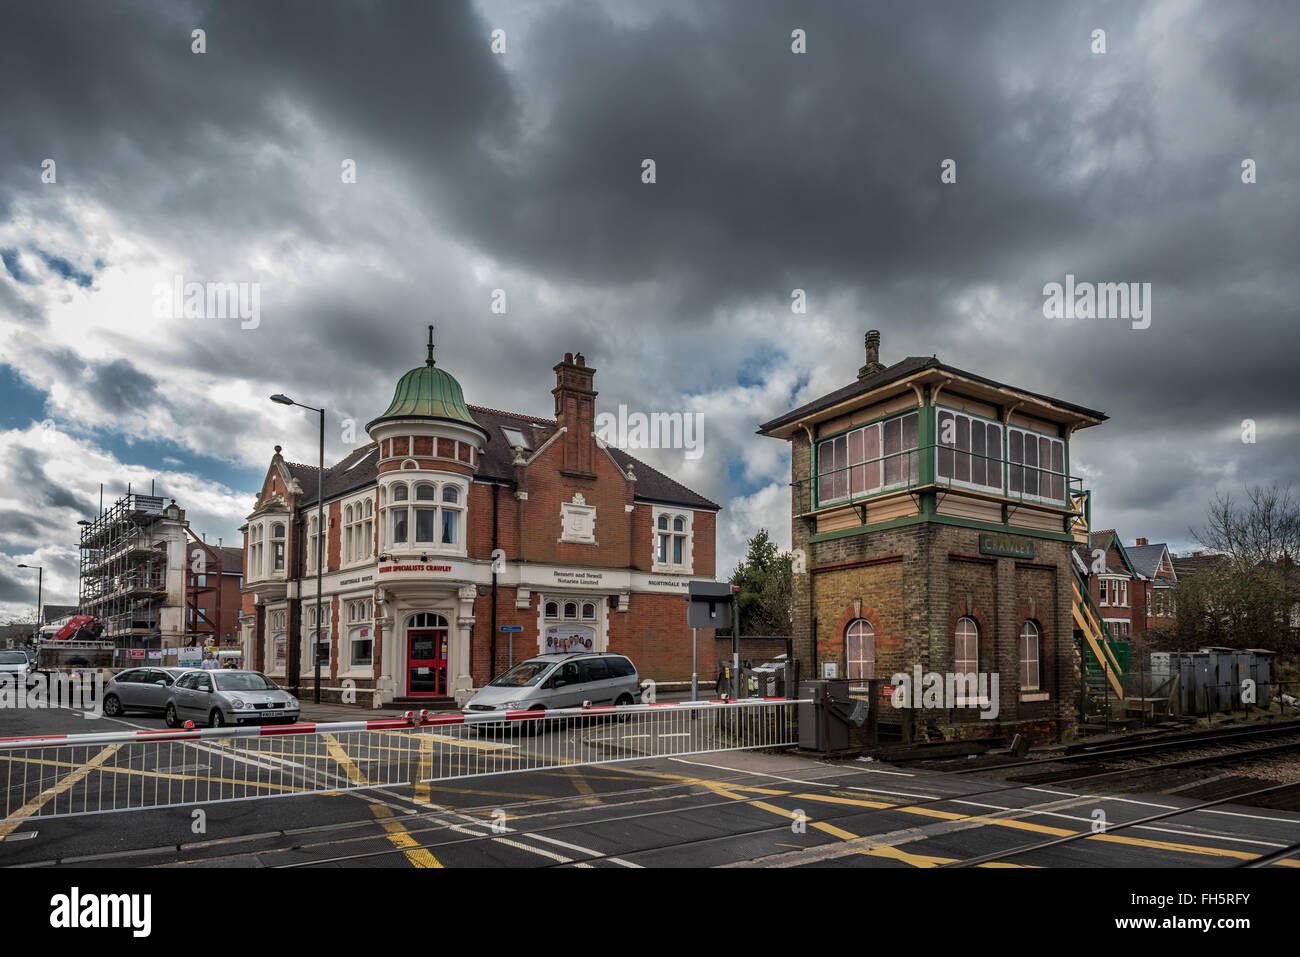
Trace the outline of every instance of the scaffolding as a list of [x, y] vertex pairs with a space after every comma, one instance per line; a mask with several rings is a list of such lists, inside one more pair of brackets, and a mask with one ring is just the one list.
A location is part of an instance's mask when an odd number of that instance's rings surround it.
[[162, 526], [163, 522], [177, 518], [180, 510], [173, 504], [164, 509], [161, 498], [128, 493], [82, 528], [79, 603], [81, 613], [93, 616], [104, 624], [103, 639], [112, 639], [120, 654], [147, 638], [160, 638], [160, 612], [169, 597], [167, 584], [169, 537]]

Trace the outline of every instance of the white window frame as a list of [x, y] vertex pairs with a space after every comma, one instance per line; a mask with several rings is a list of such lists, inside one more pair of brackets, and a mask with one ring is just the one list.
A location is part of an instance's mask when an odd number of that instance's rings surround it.
[[[1005, 431], [1006, 453], [1005, 471], [1006, 495], [1026, 501], [1063, 506], [1069, 501], [1069, 492], [1068, 461], [1066, 444], [1064, 438], [1008, 424]], [[1048, 495], [1026, 493], [1024, 490], [1026, 469], [1036, 469], [1039, 484], [1045, 474], [1060, 477], [1062, 485], [1062, 496], [1058, 499]], [[1021, 435], [1022, 445], [1026, 437], [1033, 437], [1035, 442], [1035, 465], [1029, 466], [1022, 462], [1017, 463], [1012, 461], [1012, 439], [1017, 434]], [[1040, 438], [1061, 446], [1061, 472], [1057, 472], [1049, 467], [1045, 468], [1038, 460]], [[1021, 488], [1018, 492], [1012, 488], [1012, 471], [1017, 468], [1022, 469], [1020, 480]], [[1025, 458], [1022, 450], [1021, 459]]]
[[[381, 486], [379, 511], [385, 550], [412, 553], [428, 553], [463, 556], [467, 554], [469, 481], [444, 475], [435, 476], [422, 474], [387, 483]], [[433, 511], [432, 541], [418, 539], [417, 509]], [[394, 514], [406, 510], [407, 541], [395, 542], [393, 531]], [[446, 515], [454, 515], [453, 543], [444, 543], [441, 539]], [[416, 499], [417, 490], [425, 486], [433, 488], [432, 498]], [[393, 492], [398, 486], [405, 487], [407, 498], [403, 501], [393, 501]], [[446, 489], [456, 489], [456, 503], [443, 501]]]
[[[953, 665], [954, 674], [959, 676], [973, 674], [978, 682], [979, 670], [979, 626], [973, 617], [967, 615], [959, 618], [954, 628]], [[983, 703], [979, 698], [958, 694], [957, 700], [952, 704], [957, 707], [968, 707]], [[960, 643], [964, 639], [971, 643], [970, 651], [973, 647], [974, 658], [958, 658]], [[974, 668], [962, 670], [961, 663], [973, 662]], [[920, 690], [914, 690], [913, 695], [920, 695]]]
[[[1028, 619], [1022, 624], [1018, 638], [1019, 642], [1020, 688], [1021, 692], [1034, 692], [1042, 690], [1041, 661], [1041, 631], [1036, 622]], [[1026, 639], [1032, 639], [1032, 658], [1026, 655]], [[1033, 682], [1028, 682], [1026, 675], [1026, 666], [1032, 666], [1033, 672]]]
[[[936, 435], [935, 476], [937, 482], [943, 482], [951, 486], [966, 488], [992, 494], [1003, 494], [1006, 488], [1005, 433], [1001, 422], [947, 406], [938, 406], [936, 413]], [[987, 444], [988, 430], [990, 426], [997, 430], [996, 454], [990, 455], [987, 446], [985, 450], [986, 482], [982, 484], [969, 479], [963, 480], [956, 477], [958, 460], [964, 456], [968, 459], [969, 469], [973, 470], [975, 459], [970, 429], [972, 422], [983, 425]], [[954, 421], [966, 418], [967, 442], [968, 450], [960, 450], [956, 445], [948, 446], [942, 443], [943, 428], [941, 418], [945, 413], [954, 417]], [[951, 475], [945, 476], [941, 473], [943, 453], [947, 449], [952, 456]], [[957, 421], [957, 429], [960, 436], [961, 423]]]
[[[875, 677], [875, 635], [874, 628], [868, 620], [860, 618], [852, 620], [845, 630], [845, 648], [846, 678], [850, 681], [864, 682]], [[852, 643], [855, 638], [859, 643], [858, 651], [862, 652], [866, 642], [870, 643], [870, 657], [862, 656], [854, 657]], [[859, 673], [855, 675], [855, 664]]]
[[[691, 510], [666, 507], [653, 507], [651, 516], [652, 571], [686, 574], [693, 574], [693, 522], [694, 514]], [[682, 561], [678, 563], [673, 562], [674, 540], [681, 540]], [[667, 537], [666, 561], [660, 561], [660, 537]], [[662, 517], [667, 519], [667, 529], [662, 529], [658, 526]], [[675, 523], [679, 519], [684, 526], [680, 530], [675, 528]]]
[[[912, 409], [818, 441], [817, 446], [816, 500], [818, 508], [907, 487], [912, 482], [919, 479], [919, 453], [920, 449], [919, 410]], [[894, 422], [899, 422], [900, 447], [895, 454], [885, 451], [885, 427]], [[844, 466], [825, 469], [826, 451], [829, 446], [834, 462], [834, 443], [844, 441]], [[916, 445], [903, 446], [904, 422], [908, 417], [916, 417]], [[893, 482], [886, 481], [887, 464], [890, 460], [899, 462], [903, 477]], [[851, 437], [859, 434], [863, 457], [862, 462], [852, 462], [849, 457], [854, 442]], [[869, 432], [874, 432], [878, 457], [874, 459], [865, 458]], [[839, 495], [833, 494], [836, 480], [833, 476], [843, 472], [845, 492]], [[823, 497], [821, 484], [823, 475], [831, 480], [832, 494]], [[854, 479], [859, 473], [862, 477], [863, 491], [853, 492]], [[878, 484], [868, 487], [867, 482], [873, 469]]]
[[[288, 564], [288, 521], [283, 519], [276, 519], [269, 522], [268, 536], [270, 544], [269, 555], [269, 576], [280, 575], [286, 575]], [[277, 537], [274, 532], [277, 526], [284, 530], [281, 536]], [[280, 547], [279, 556], [280, 567], [276, 567], [277, 561], [277, 543]]]

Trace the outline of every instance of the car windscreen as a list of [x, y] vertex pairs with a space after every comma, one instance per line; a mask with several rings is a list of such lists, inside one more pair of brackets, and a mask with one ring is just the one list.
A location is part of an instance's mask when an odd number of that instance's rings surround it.
[[0, 651], [0, 664], [21, 664], [25, 665], [29, 662], [25, 653], [8, 651]]
[[492, 687], [529, 687], [537, 685], [552, 666], [552, 662], [536, 661], [525, 661], [515, 666], [489, 683]]
[[260, 674], [254, 673], [223, 674], [219, 672], [210, 672], [218, 689], [224, 691], [253, 691], [276, 690], [277, 686], [271, 680]]

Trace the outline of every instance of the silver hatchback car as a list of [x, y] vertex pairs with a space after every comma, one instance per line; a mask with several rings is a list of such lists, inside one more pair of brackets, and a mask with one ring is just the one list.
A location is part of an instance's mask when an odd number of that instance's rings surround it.
[[165, 708], [164, 717], [167, 726], [176, 727], [187, 719], [213, 727], [247, 723], [273, 722], [292, 723], [298, 720], [300, 709], [299, 701], [260, 672], [244, 670], [218, 669], [188, 671], [175, 681]]
[[492, 681], [468, 701], [465, 709], [470, 712], [548, 710], [580, 707], [586, 702], [599, 706], [636, 704], [639, 698], [639, 677], [633, 663], [626, 656], [610, 653], [542, 655], [523, 661]]

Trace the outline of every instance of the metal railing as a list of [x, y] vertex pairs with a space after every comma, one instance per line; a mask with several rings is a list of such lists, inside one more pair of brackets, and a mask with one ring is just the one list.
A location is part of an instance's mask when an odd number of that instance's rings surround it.
[[444, 715], [421, 712], [396, 719], [296, 725], [110, 733], [0, 739], [0, 821], [18, 821], [392, 787], [501, 774], [722, 751], [795, 746], [798, 742], [795, 699], [751, 699], [527, 712], [478, 712]]

